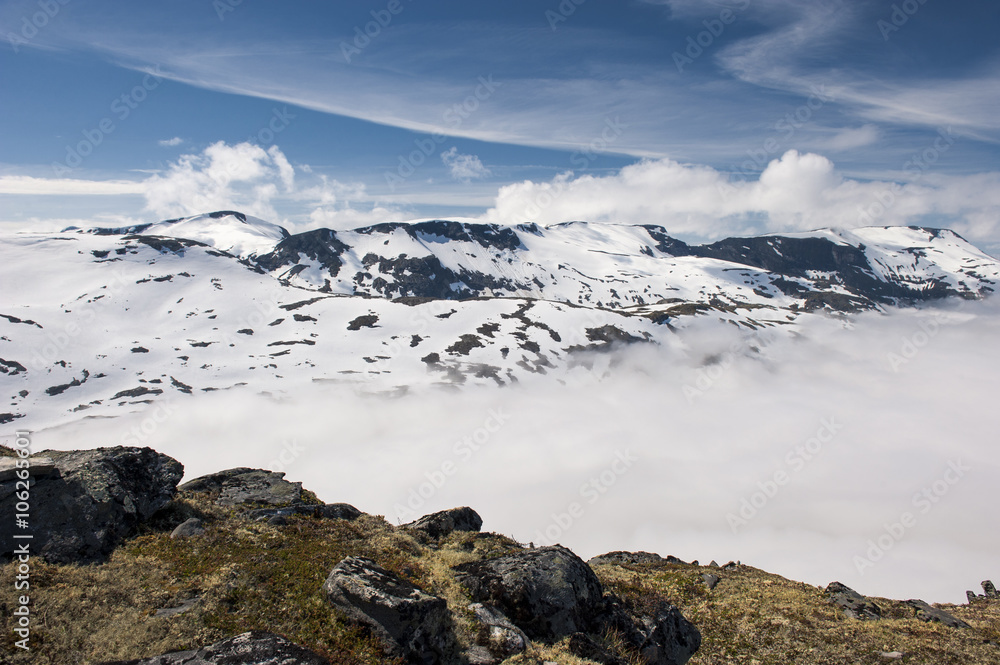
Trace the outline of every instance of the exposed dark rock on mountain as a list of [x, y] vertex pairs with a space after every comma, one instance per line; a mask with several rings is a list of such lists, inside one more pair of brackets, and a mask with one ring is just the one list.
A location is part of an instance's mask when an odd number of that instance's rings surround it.
[[907, 604], [911, 606], [916, 612], [916, 618], [922, 621], [929, 622], [938, 622], [951, 628], [970, 628], [969, 624], [938, 608], [933, 607], [924, 601], [920, 600], [908, 600]]
[[669, 555], [665, 558], [656, 553], [642, 552], [634, 552], [616, 551], [594, 557], [587, 562], [591, 565], [610, 564], [638, 565], [668, 563], [675, 564], [687, 564], [676, 556]]
[[826, 592], [832, 603], [843, 609], [845, 616], [855, 619], [864, 620], [876, 620], [882, 618], [882, 611], [880, 607], [852, 589], [838, 582], [834, 582], [826, 587]]
[[331, 604], [350, 619], [364, 625], [381, 639], [391, 654], [405, 658], [407, 662], [431, 665], [453, 660], [457, 650], [451, 630], [451, 620], [445, 600], [425, 592], [365, 558], [351, 557], [343, 560], [333, 569], [322, 588]]
[[456, 569], [458, 579], [469, 591], [473, 599], [496, 607], [533, 639], [556, 640], [576, 632], [587, 632], [593, 629], [598, 617], [603, 609], [601, 584], [587, 564], [565, 547], [551, 546], [530, 550], [526, 550], [498, 558], [460, 565]]
[[424, 516], [413, 522], [403, 525], [404, 528], [422, 532], [435, 539], [448, 535], [456, 531], [479, 532], [484, 520], [470, 507], [459, 507]]
[[216, 504], [223, 506], [228, 506], [244, 504], [258, 504], [287, 505], [299, 502], [302, 497], [302, 484], [298, 482], [290, 482], [283, 479], [285, 474], [261, 469], [235, 468], [196, 478], [178, 487], [179, 491], [217, 493]]
[[[170, 501], [183, 474], [181, 463], [147, 448], [117, 447], [78, 451], [45, 451], [41, 456], [51, 461], [38, 466], [30, 491], [30, 516], [31, 550], [50, 562], [59, 563], [100, 561], [110, 554], [118, 544], [134, 533], [137, 527]], [[15, 478], [0, 483], [0, 510], [12, 517], [16, 512]], [[12, 518], [0, 524], [0, 549], [9, 557], [18, 543], [14, 539], [14, 522]]]

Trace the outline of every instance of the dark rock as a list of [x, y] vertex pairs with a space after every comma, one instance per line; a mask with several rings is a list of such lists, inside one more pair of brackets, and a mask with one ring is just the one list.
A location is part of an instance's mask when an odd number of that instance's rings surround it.
[[967, 603], [971, 604], [982, 598], [978, 596], [972, 591], [967, 589], [966, 593], [967, 597]]
[[374, 328], [379, 319], [378, 315], [363, 315], [357, 317], [349, 323], [347, 329], [351, 331], [358, 331], [363, 327]]
[[477, 642], [482, 646], [486, 648], [489, 654], [495, 658], [491, 662], [498, 662], [517, 654], [525, 651], [529, 643], [529, 639], [525, 633], [517, 627], [501, 612], [495, 608], [481, 603], [474, 603], [469, 606], [480, 626]]
[[719, 576], [712, 574], [706, 573], [702, 575], [702, 579], [704, 583], [708, 586], [709, 590], [714, 590], [720, 580]]
[[987, 598], [1000, 598], [1000, 596], [991, 580], [986, 580], [981, 583], [981, 585]]
[[432, 538], [437, 539], [457, 531], [474, 532], [479, 532], [483, 522], [482, 518], [470, 507], [459, 507], [424, 516], [413, 522], [401, 526], [405, 528], [425, 533]]
[[622, 600], [613, 594], [607, 594], [604, 599], [604, 608], [599, 620], [598, 632], [602, 635], [612, 632], [617, 633], [624, 642], [640, 653], [650, 665], [683, 665], [700, 648], [701, 636], [697, 628], [683, 617], [679, 610], [667, 602], [661, 602], [652, 616], [641, 615], [637, 617], [629, 612]]
[[195, 518], [190, 518], [176, 527], [169, 536], [174, 539], [184, 537], [198, 537], [204, 535], [205, 531], [202, 520]]
[[321, 504], [323, 505], [298, 503], [290, 506], [278, 508], [261, 508], [250, 511], [248, 515], [254, 521], [266, 520], [276, 516], [288, 517], [292, 515], [297, 515], [330, 519], [343, 519], [352, 521], [364, 513], [347, 503]]
[[382, 568], [369, 559], [358, 557], [348, 557], [335, 566], [322, 587], [330, 603], [353, 621], [365, 626], [382, 641], [388, 652], [395, 657], [403, 657], [410, 662], [430, 665], [448, 660], [457, 651], [445, 600], [429, 594]]
[[942, 610], [932, 607], [923, 600], [912, 599], [905, 602], [916, 610], [916, 618], [922, 621], [929, 622], [939, 622], [947, 626], [954, 628], [970, 628], [970, 625], [963, 621]]
[[284, 526], [288, 525], [288, 519], [283, 515], [275, 515], [267, 519], [267, 523], [273, 526]]
[[655, 553], [643, 552], [634, 552], [616, 551], [594, 557], [587, 562], [592, 565], [610, 564], [625, 565], [639, 565], [668, 563], [677, 564], [685, 564], [682, 560], [671, 555], [665, 558]]
[[360, 517], [363, 513], [352, 505], [345, 503], [331, 503], [320, 507], [319, 511], [322, 517], [330, 519], [342, 519], [352, 521]]
[[734, 570], [739, 567], [740, 563], [731, 561], [721, 567], [724, 570]]
[[[55, 467], [44, 476], [36, 478], [30, 494], [31, 514], [31, 550], [52, 563], [91, 562], [103, 560], [121, 542], [133, 534], [138, 526], [171, 501], [184, 467], [174, 459], [147, 448], [116, 447], [76, 451], [46, 451], [44, 457], [50, 459]], [[7, 515], [15, 515], [15, 480], [0, 483], [0, 509]], [[0, 548], [9, 555], [14, 549], [14, 519], [0, 523]]]
[[262, 631], [251, 631], [221, 641], [201, 649], [170, 653], [147, 659], [111, 662], [103, 665], [329, 665], [329, 661], [314, 652], [292, 643], [278, 635]]
[[701, 646], [701, 635], [697, 628], [686, 619], [677, 608], [667, 602], [662, 602], [653, 617], [647, 617], [643, 619], [646, 628], [644, 641], [639, 650], [649, 665], [685, 665]]
[[302, 485], [298, 482], [291, 482], [284, 480], [284, 473], [259, 469], [235, 468], [199, 477], [182, 485], [178, 489], [182, 491], [199, 493], [201, 492], [218, 493], [215, 503], [221, 506], [230, 506], [246, 504], [259, 504], [282, 505], [293, 504], [301, 502]]
[[458, 581], [468, 590], [475, 601], [489, 604], [497, 608], [533, 639], [556, 640], [576, 632], [587, 632], [593, 628], [602, 609], [602, 589], [599, 581], [591, 569], [576, 554], [561, 546], [557, 545], [513, 553], [496, 559], [471, 562], [455, 567]]
[[825, 590], [829, 598], [830, 602], [842, 608], [847, 617], [862, 620], [876, 620], [881, 618], [882, 614], [881, 608], [873, 602], [850, 588], [838, 582], [832, 582]]

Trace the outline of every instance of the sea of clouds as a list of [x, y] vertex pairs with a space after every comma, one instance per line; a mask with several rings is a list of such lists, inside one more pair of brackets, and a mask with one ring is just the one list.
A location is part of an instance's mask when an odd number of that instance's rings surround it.
[[820, 317], [794, 334], [765, 331], [753, 336], [704, 317], [656, 345], [645, 345], [595, 357], [591, 364], [512, 387], [492, 389], [416, 389], [397, 397], [365, 395], [342, 387], [304, 385], [281, 396], [255, 394], [251, 387], [172, 401], [168, 414], [154, 404], [149, 411], [118, 419], [90, 420], [34, 433], [34, 448], [72, 449], [132, 442], [153, 447], [184, 462], [187, 479], [234, 466], [280, 469], [328, 502], [345, 501], [397, 524], [442, 509], [469, 504], [484, 517], [484, 529], [509, 535], [524, 543], [562, 543], [586, 558], [612, 550], [645, 550], [702, 562], [735, 560], [817, 586], [838, 580], [868, 595], [958, 603], [983, 579], [1000, 576], [1000, 534], [995, 521], [1000, 472], [996, 411], [1000, 380], [1000, 302], [994, 300], [854, 316], [850, 322]]

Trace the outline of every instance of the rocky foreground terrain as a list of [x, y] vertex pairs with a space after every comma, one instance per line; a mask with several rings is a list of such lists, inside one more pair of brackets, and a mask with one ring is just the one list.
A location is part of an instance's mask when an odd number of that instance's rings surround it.
[[[483, 518], [465, 506], [397, 526], [345, 503], [327, 503], [278, 472], [245, 468], [225, 470], [178, 485], [184, 472], [181, 463], [148, 448], [121, 447], [73, 451], [46, 451], [29, 457], [31, 525], [28, 562], [10, 555], [23, 541], [13, 539], [18, 489], [18, 450], [0, 448], [0, 538], [7, 561], [0, 570], [0, 603], [3, 613], [0, 662], [63, 665], [89, 663], [144, 665], [281, 665], [335, 663], [649, 663], [666, 665], [740, 663], [1000, 663], [1000, 598], [989, 581], [961, 607], [865, 597], [836, 582], [823, 589], [788, 580], [737, 562], [704, 565], [645, 552], [612, 552], [585, 562], [562, 546], [538, 547], [482, 530]], [[29, 596], [26, 630], [21, 595]]]

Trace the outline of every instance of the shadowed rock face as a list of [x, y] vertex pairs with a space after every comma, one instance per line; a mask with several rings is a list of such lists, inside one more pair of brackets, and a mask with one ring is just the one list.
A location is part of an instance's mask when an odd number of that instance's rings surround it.
[[569, 550], [559, 545], [531, 550], [526, 550], [495, 559], [466, 563], [455, 568], [459, 582], [468, 589], [474, 600], [495, 606], [532, 639], [556, 640], [576, 632], [589, 632], [602, 609], [602, 587], [596, 576], [586, 563]]
[[[52, 563], [97, 562], [108, 556], [119, 543], [134, 533], [137, 526], [169, 503], [183, 474], [183, 466], [178, 462], [149, 448], [117, 447], [77, 451], [45, 451], [45, 463], [32, 472], [29, 495], [30, 513], [29, 528], [17, 531], [21, 534], [31, 534], [30, 550]], [[11, 518], [16, 512], [18, 480], [13, 478], [0, 483], [0, 510]], [[0, 528], [0, 539], [3, 551], [8, 554], [24, 541], [14, 540], [14, 520], [5, 520]]]
[[408, 662], [432, 664], [452, 659], [456, 651], [449, 612], [445, 601], [422, 590], [379, 566], [369, 559], [361, 557], [348, 557], [335, 566], [322, 587], [330, 603], [353, 621], [365, 626], [380, 639], [392, 655], [406, 658]]
[[196, 650], [170, 653], [147, 659], [109, 662], [102, 665], [329, 665], [329, 661], [313, 652], [290, 642], [278, 635], [262, 631], [250, 631]]

